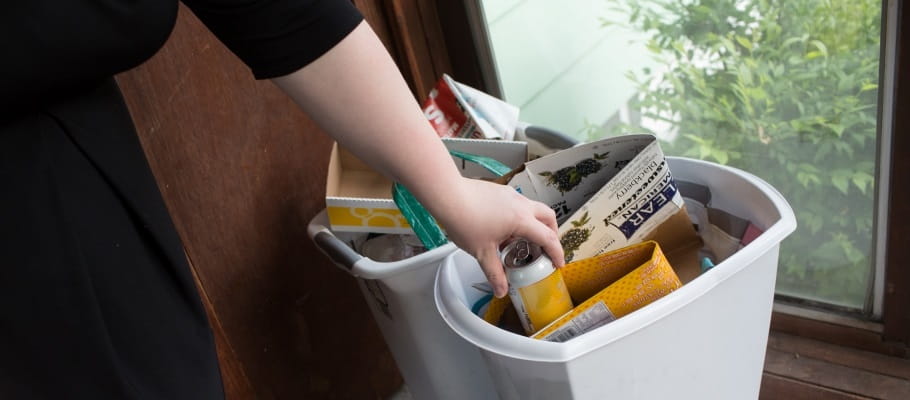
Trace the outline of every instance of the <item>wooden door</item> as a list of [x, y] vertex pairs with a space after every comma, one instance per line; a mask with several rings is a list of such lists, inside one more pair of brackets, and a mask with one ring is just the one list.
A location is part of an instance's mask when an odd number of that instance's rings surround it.
[[[213, 327], [228, 399], [326, 398], [355, 399], [385, 398], [401, 386], [401, 378], [353, 278], [333, 266], [312, 244], [306, 233], [307, 221], [324, 207], [324, 182], [331, 140], [277, 88], [267, 81], [254, 81], [248, 69], [217, 41], [183, 5], [178, 22], [166, 46], [150, 61], [117, 77], [132, 114], [148, 158], [185, 248]], [[446, 67], [447, 60], [428, 57], [429, 40], [422, 30], [434, 10], [407, 7], [416, 1], [355, 1], [400, 65], [419, 98]]]

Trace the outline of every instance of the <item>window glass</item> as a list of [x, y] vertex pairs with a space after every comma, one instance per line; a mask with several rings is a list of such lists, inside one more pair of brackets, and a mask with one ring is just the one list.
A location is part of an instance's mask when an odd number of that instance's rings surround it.
[[873, 269], [873, 218], [877, 137], [881, 2], [876, 0], [571, 0], [481, 0], [499, 80], [505, 100], [520, 107], [522, 120], [559, 130], [584, 140], [630, 132], [652, 132], [660, 138], [666, 154], [705, 159], [751, 171], [779, 189], [794, 207], [800, 225], [795, 233], [782, 243], [777, 293], [855, 309], [864, 309]]

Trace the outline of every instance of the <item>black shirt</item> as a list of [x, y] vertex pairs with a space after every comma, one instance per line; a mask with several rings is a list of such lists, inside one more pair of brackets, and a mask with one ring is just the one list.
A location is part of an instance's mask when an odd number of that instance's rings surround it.
[[[13, 111], [59, 99], [62, 93], [82, 90], [85, 86], [135, 67], [152, 56], [166, 40], [176, 20], [177, 2], [172, 0], [78, 0], [74, 1], [30, 0], [9, 3], [0, 15], [0, 111], [8, 116]], [[256, 78], [272, 78], [290, 73], [316, 59], [349, 33], [363, 19], [348, 0], [185, 0], [185, 4], [237, 55], [251, 68]]]
[[[187, 266], [180, 243], [143, 154], [129, 116], [112, 76], [136, 66], [152, 56], [165, 42], [176, 20], [176, 0], [31, 0], [8, 3], [0, 15], [0, 399], [207, 399], [223, 397], [211, 331]], [[188, 6], [260, 79], [285, 75], [312, 62], [348, 34], [363, 19], [348, 0], [186, 0]]]

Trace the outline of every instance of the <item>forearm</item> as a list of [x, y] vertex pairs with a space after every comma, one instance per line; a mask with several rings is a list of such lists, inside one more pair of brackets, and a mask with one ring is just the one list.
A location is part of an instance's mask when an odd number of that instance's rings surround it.
[[344, 147], [387, 176], [403, 183], [435, 214], [451, 209], [450, 202], [457, 201], [460, 176], [443, 145], [420, 110], [399, 71], [381, 43], [366, 23], [362, 23], [351, 34], [327, 53], [309, 65], [289, 75], [274, 79], [275, 83], [291, 96], [324, 130]]
[[368, 25], [362, 23], [354, 31], [328, 52], [304, 68], [286, 76], [274, 79], [275, 83], [291, 96], [323, 129], [343, 146], [375, 168], [406, 186], [446, 228], [447, 234], [457, 245], [477, 258], [498, 297], [506, 295], [507, 285], [499, 257], [499, 245], [512, 237], [525, 237], [543, 246], [558, 266], [562, 263], [563, 253], [556, 235], [557, 228], [554, 212], [545, 205], [528, 200], [509, 187], [482, 181], [462, 178], [444, 146], [424, 116], [391, 58]]

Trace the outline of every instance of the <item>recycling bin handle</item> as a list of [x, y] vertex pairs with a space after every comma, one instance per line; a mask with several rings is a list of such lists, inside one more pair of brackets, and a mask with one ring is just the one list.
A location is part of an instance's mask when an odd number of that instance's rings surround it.
[[527, 138], [532, 139], [539, 142], [545, 146], [554, 149], [567, 149], [579, 144], [578, 140], [561, 132], [547, 128], [535, 125], [529, 125], [524, 128], [524, 133]]
[[349, 271], [353, 270], [356, 263], [365, 257], [359, 254], [335, 236], [328, 232], [323, 231], [316, 233], [313, 237], [314, 243], [337, 265]]
[[364, 279], [386, 279], [430, 265], [437, 265], [447, 256], [458, 248], [451, 242], [444, 245], [403, 260], [387, 262], [377, 262], [359, 253], [331, 232], [328, 227], [329, 223], [326, 210], [322, 211], [312, 218], [308, 225], [307, 230], [309, 236], [316, 247], [331, 260], [333, 264], [353, 276]]

